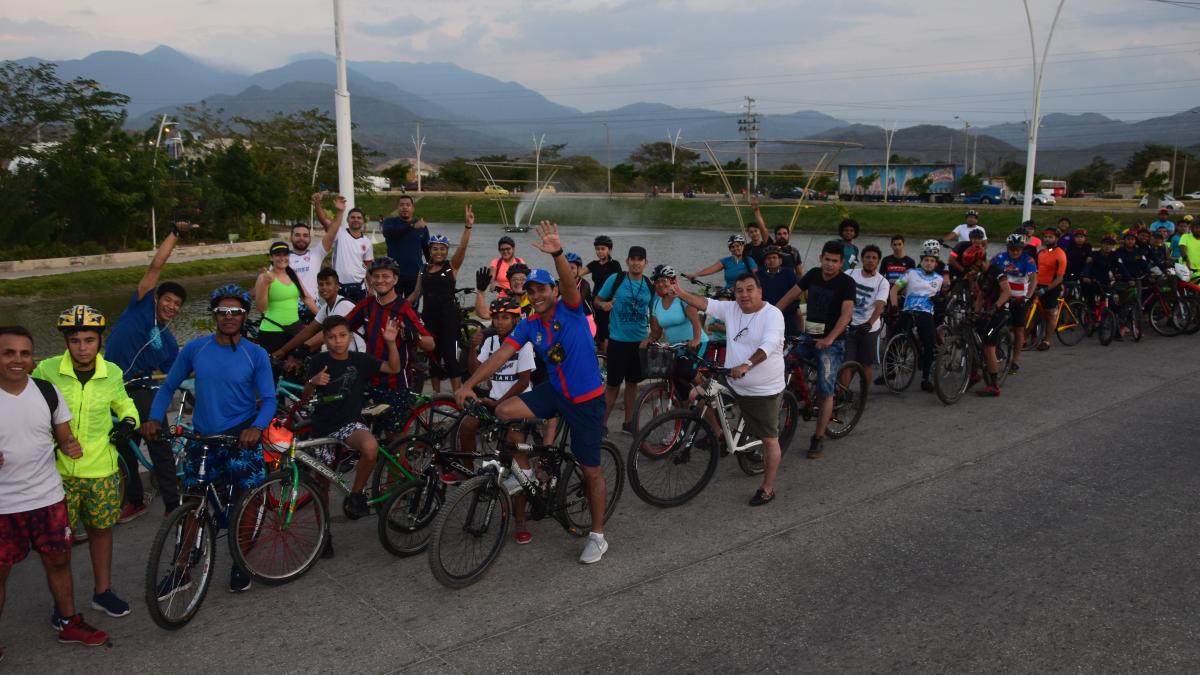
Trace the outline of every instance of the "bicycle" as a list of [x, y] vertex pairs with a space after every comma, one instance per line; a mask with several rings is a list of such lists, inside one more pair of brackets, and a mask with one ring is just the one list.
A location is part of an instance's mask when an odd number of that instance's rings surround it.
[[[434, 523], [428, 549], [430, 568], [436, 579], [446, 587], [458, 589], [478, 582], [497, 559], [506, 541], [509, 524], [513, 517], [511, 497], [519, 493], [525, 496], [530, 519], [537, 521], [552, 515], [569, 534], [585, 537], [592, 525], [583, 474], [569, 448], [567, 424], [560, 424], [558, 439], [550, 445], [535, 443], [511, 443], [505, 439], [507, 430], [533, 431], [545, 422], [539, 419], [498, 420], [483, 406], [475, 403], [465, 407], [464, 412], [501, 429], [498, 458], [485, 460], [475, 475], [448, 496]], [[606, 484], [605, 523], [610, 519], [622, 491], [624, 474], [619, 452], [610, 441], [601, 441], [601, 466]], [[531, 481], [513, 459], [516, 452], [525, 452], [536, 477]], [[517, 487], [510, 493], [503, 484], [509, 476], [515, 478]]]
[[[117, 443], [126, 443], [138, 466], [146, 470], [151, 484], [151, 491], [145, 498], [147, 502], [152, 501], [158, 481], [152, 460], [141, 449], [140, 437], [135, 434], [123, 439], [117, 439]], [[179, 388], [183, 393], [175, 417], [176, 424], [182, 424], [187, 410], [194, 400], [194, 380], [190, 378], [183, 381]], [[182, 461], [186, 447], [186, 440], [176, 437], [172, 443], [171, 452], [174, 462], [176, 479], [182, 477], [183, 473]], [[139, 470], [131, 471], [123, 456], [118, 452], [119, 494], [125, 495], [127, 482], [136, 474], [140, 480]], [[143, 377], [131, 380], [125, 384], [126, 391], [140, 389], [155, 390], [159, 389], [158, 378]], [[112, 421], [117, 422], [115, 414]], [[185, 425], [189, 430], [191, 425]]]
[[1162, 274], [1152, 275], [1151, 283], [1147, 286], [1149, 291], [1143, 295], [1141, 302], [1143, 314], [1148, 317], [1151, 328], [1157, 333], [1165, 337], [1175, 337], [1185, 330], [1192, 321], [1190, 315], [1192, 304], [1180, 301], [1175, 271], [1169, 267]]
[[636, 434], [643, 424], [663, 413], [686, 402], [690, 386], [681, 392], [676, 374], [678, 365], [674, 357], [674, 350], [669, 345], [659, 344], [652, 344], [647, 347], [647, 363], [655, 364], [651, 370], [658, 376], [648, 384], [643, 386], [635, 403], [632, 420], [633, 433]]
[[[739, 468], [749, 476], [762, 472], [762, 441], [746, 431], [732, 391], [717, 379], [727, 377], [731, 371], [701, 357], [688, 355], [700, 364], [701, 384], [693, 388], [695, 397], [686, 408], [670, 410], [652, 419], [637, 435], [628, 452], [626, 463], [631, 488], [644, 501], [658, 507], [673, 507], [685, 503], [700, 493], [713, 478], [723, 439], [725, 448], [737, 457]], [[787, 447], [784, 443], [794, 432], [799, 405], [794, 394], [785, 388], [781, 396], [780, 413], [783, 418], [780, 425], [781, 452]], [[713, 416], [723, 436], [718, 438], [708, 418]]]
[[[1056, 303], [1057, 313], [1055, 333], [1059, 342], [1065, 346], [1075, 346], [1086, 336], [1086, 329], [1082, 317], [1087, 313], [1083, 301], [1075, 300], [1068, 302], [1066, 293], [1061, 293]], [[1041, 319], [1043, 307], [1042, 296], [1035, 294], [1028, 302], [1025, 321], [1025, 340], [1024, 349], [1031, 349], [1045, 341], [1045, 326]]]
[[1140, 341], [1144, 333], [1143, 324], [1143, 315], [1141, 295], [1141, 278], [1136, 279], [1117, 281], [1111, 285], [1109, 293], [1109, 306], [1117, 308], [1113, 311], [1117, 325], [1117, 333], [1115, 337], [1119, 339], [1128, 334], [1136, 342]]
[[[935, 390], [940, 401], [947, 405], [955, 404], [971, 385], [986, 361], [983, 351], [983, 341], [974, 326], [975, 312], [967, 308], [966, 319], [949, 332], [938, 351], [933, 370]], [[998, 330], [996, 353], [998, 365], [996, 386], [1001, 386], [1006, 379], [1014, 347], [1012, 334], [1006, 321]]]
[[[865, 411], [868, 384], [864, 367], [855, 361], [844, 361], [837, 374], [832, 415], [826, 430], [826, 435], [833, 439], [845, 437], [854, 429]], [[788, 347], [785, 361], [788, 365], [786, 380], [788, 389], [793, 392], [798, 400], [800, 414], [806, 422], [820, 416], [820, 400], [813, 394], [817, 389], [817, 378], [820, 372], [818, 363], [814, 360], [801, 358], [795, 354], [795, 346], [814, 339], [810, 337], [798, 336], [787, 339]]]
[[919, 354], [922, 343], [916, 329], [916, 324], [911, 311], [900, 311], [900, 316], [895, 324], [896, 330], [888, 340], [883, 351], [882, 367], [884, 384], [892, 391], [897, 393], [905, 391], [912, 383], [920, 363]]

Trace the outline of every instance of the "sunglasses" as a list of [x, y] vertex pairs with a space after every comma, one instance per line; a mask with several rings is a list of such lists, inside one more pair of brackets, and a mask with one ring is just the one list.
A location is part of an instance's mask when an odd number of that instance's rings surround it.
[[246, 314], [248, 311], [242, 308], [228, 307], [216, 307], [211, 312], [216, 315], [221, 315], [225, 318], [234, 317], [238, 317]]
[[748, 326], [739, 331], [732, 340], [737, 341], [747, 334], [748, 330]]
[[500, 247], [498, 250], [501, 252], [506, 252], [511, 251], [514, 249], [511, 247]]

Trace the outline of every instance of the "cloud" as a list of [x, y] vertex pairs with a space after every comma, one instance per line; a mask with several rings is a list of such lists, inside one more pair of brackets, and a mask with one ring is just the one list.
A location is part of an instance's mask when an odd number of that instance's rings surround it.
[[440, 18], [429, 20], [423, 19], [410, 15], [395, 18], [379, 23], [360, 21], [354, 23], [354, 29], [361, 34], [380, 37], [402, 37], [409, 36], [436, 28], [444, 23]]

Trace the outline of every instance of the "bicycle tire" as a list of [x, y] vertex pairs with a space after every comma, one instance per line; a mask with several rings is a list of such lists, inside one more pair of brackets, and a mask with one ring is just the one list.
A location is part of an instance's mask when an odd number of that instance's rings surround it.
[[[448, 495], [434, 523], [428, 549], [431, 572], [440, 583], [449, 588], [460, 589], [477, 582], [498, 558], [506, 541], [508, 528], [512, 513], [509, 497], [503, 492], [492, 474], [485, 474], [469, 479]], [[469, 549], [480, 549], [471, 540], [479, 541], [482, 537], [466, 529], [474, 522], [487, 538], [483, 540], [484, 555], [481, 560], [469, 563], [463, 568], [447, 569], [447, 563], [455, 556], [454, 547], [460, 542], [466, 542]], [[499, 515], [499, 522], [492, 526], [495, 515]], [[484, 521], [476, 522], [480, 515], [486, 517]], [[458, 513], [465, 509], [464, 515]]]
[[377, 534], [381, 544], [386, 551], [399, 557], [408, 557], [425, 551], [429, 544], [433, 524], [444, 500], [444, 487], [440, 483], [432, 488], [426, 480], [417, 479], [405, 482], [396, 489], [389, 500], [378, 511]]
[[[865, 409], [868, 386], [865, 369], [862, 365], [854, 361], [846, 361], [839, 369], [835, 383], [834, 405], [830, 421], [826, 429], [826, 436], [832, 439], [838, 439], [847, 436], [856, 426], [860, 420]], [[844, 385], [843, 377], [849, 377], [849, 383]]]
[[[180, 529], [188, 517], [196, 512], [201, 504], [200, 500], [190, 499], [185, 501], [163, 520], [153, 540], [151, 553], [147, 561], [144, 583], [144, 597], [149, 614], [156, 625], [167, 630], [177, 630], [192, 620], [202, 605], [212, 580], [215, 557], [216, 535], [214, 523], [206, 516], [195, 521], [199, 529], [194, 532]], [[201, 544], [201, 551], [193, 562], [193, 551], [189, 548], [185, 568], [180, 572], [178, 563], [182, 563], [180, 545], [186, 540], [198, 540]], [[168, 575], [175, 575], [175, 579], [187, 579], [188, 584], [163, 600], [159, 599], [162, 587], [167, 584]], [[178, 613], [170, 611], [176, 604], [176, 599], [186, 591], [191, 591]], [[169, 545], [171, 549], [168, 566], [162, 570], [164, 547]], [[199, 567], [197, 579], [190, 574], [193, 567]]]
[[1134, 303], [1130, 316], [1130, 329], [1134, 342], [1140, 341], [1144, 333], [1144, 320], [1143, 311], [1140, 303]]
[[1101, 314], [1097, 331], [1098, 342], [1103, 346], [1107, 346], [1111, 344], [1118, 331], [1118, 323], [1116, 315], [1109, 308], [1105, 308]]
[[633, 434], [636, 434], [643, 424], [648, 422], [664, 412], [674, 407], [674, 402], [671, 398], [670, 385], [664, 380], [654, 382], [643, 388], [636, 401], [632, 418]]
[[[669, 411], [652, 420], [639, 432], [630, 448], [626, 461], [626, 465], [630, 486], [638, 497], [647, 503], [662, 508], [678, 506], [695, 497], [711, 480], [716, 468], [721, 440], [710, 424], [691, 409]], [[649, 474], [652, 467], [666, 467], [669, 472], [671, 466], [695, 466], [700, 470], [697, 478], [683, 482], [685, 488], [670, 495], [649, 486], [650, 481], [643, 479], [643, 473]], [[654, 433], [661, 430], [670, 433], [660, 452], [657, 440], [651, 440]], [[652, 444], [656, 451], [646, 452], [641, 449], [642, 444]]]
[[1193, 322], [1193, 306], [1188, 297], [1176, 296], [1172, 306], [1171, 319], [1171, 323], [1176, 331], [1176, 335], [1185, 334], [1187, 329]]
[[[304, 575], [317, 563], [329, 533], [329, 513], [321, 497], [321, 489], [307, 476], [294, 477], [290, 469], [272, 472], [263, 483], [245, 492], [233, 508], [230, 518], [229, 546], [233, 560], [255, 580], [273, 586], [285, 584]], [[291, 522], [285, 527], [283, 522], [288, 516], [290, 510]]]
[[1200, 297], [1192, 296], [1187, 296], [1181, 300], [1188, 304], [1190, 309], [1189, 320], [1188, 325], [1183, 329], [1183, 333], [1187, 335], [1192, 335], [1200, 331]]
[[[781, 394], [779, 417], [779, 432], [778, 440], [780, 444], [781, 457], [786, 454], [797, 428], [800, 414], [800, 405], [794, 393], [786, 389]], [[756, 450], [736, 453], [739, 468], [748, 475], [760, 475], [765, 469], [762, 456], [762, 444]]]
[[372, 472], [370, 482], [370, 497], [373, 501], [377, 498], [388, 495], [401, 484], [417, 477], [418, 472], [410, 468], [415, 464], [428, 464], [424, 458], [433, 456], [428, 440], [418, 435], [408, 435], [395, 440], [387, 446], [387, 453], [396, 459], [409, 472], [408, 474], [396, 467], [381, 453]]
[[469, 371], [468, 365], [470, 349], [470, 341], [472, 336], [478, 332], [486, 332], [487, 328], [483, 323], [476, 319], [463, 319], [460, 324], [457, 337], [457, 357], [459, 372], [466, 373]]
[[1158, 334], [1164, 337], [1174, 337], [1178, 335], [1179, 331], [1172, 321], [1173, 307], [1174, 303], [1169, 303], [1166, 299], [1158, 298], [1154, 298], [1151, 303], [1149, 314], [1149, 322], [1153, 330]]
[[[1059, 342], [1065, 346], [1076, 346], [1085, 336], [1086, 332], [1081, 317], [1086, 310], [1083, 303], [1075, 301], [1064, 305], [1057, 318], [1057, 324], [1055, 332]], [[1068, 318], [1068, 323], [1064, 326], [1064, 315]]]
[[1038, 315], [1040, 312], [1041, 302], [1029, 302], [1026, 312], [1025, 327], [1025, 340], [1023, 345], [1021, 346], [1023, 350], [1029, 350], [1035, 348], [1044, 338], [1045, 329]]
[[400, 436], [416, 435], [434, 430], [446, 431], [453, 425], [461, 409], [452, 395], [435, 395], [430, 400], [419, 405], [411, 410], [400, 432]]
[[[580, 537], [587, 535], [591, 531], [592, 523], [582, 469], [575, 460], [569, 459], [562, 463], [559, 480], [555, 489], [553, 508], [556, 519], [568, 533]], [[606, 440], [601, 443], [601, 467], [605, 482], [605, 500], [604, 522], [608, 524], [622, 493], [625, 479], [624, 463], [616, 445]]]
[[1012, 362], [1014, 336], [1010, 328], [1006, 326], [999, 331], [997, 337], [996, 352], [998, 364], [997, 383], [998, 387], [1003, 385], [1009, 373], [1009, 368]]
[[918, 367], [918, 360], [914, 344], [910, 334], [906, 331], [897, 334], [888, 340], [884, 351], [883, 370], [885, 384], [889, 390], [898, 393], [906, 390], [915, 378], [915, 372]]
[[959, 336], [950, 336], [939, 350], [934, 366], [934, 383], [937, 396], [945, 405], [952, 405], [960, 399], [968, 387], [973, 365], [972, 348]]

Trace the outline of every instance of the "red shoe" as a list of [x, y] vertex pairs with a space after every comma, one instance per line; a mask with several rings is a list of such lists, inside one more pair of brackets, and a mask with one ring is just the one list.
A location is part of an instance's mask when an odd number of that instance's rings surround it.
[[997, 397], [1001, 395], [1001, 391], [999, 387], [995, 385], [988, 385], [978, 392], [977, 395], [983, 397]]
[[516, 543], [519, 545], [524, 545], [530, 543], [532, 540], [532, 535], [529, 531], [525, 530], [517, 530], [515, 535]]
[[143, 515], [148, 511], [148, 507], [145, 505], [139, 505], [127, 504], [122, 510], [118, 520], [118, 524], [123, 524], [133, 520]]
[[76, 614], [64, 623], [58, 637], [59, 643], [78, 643], [87, 646], [100, 646], [106, 644], [109, 638], [108, 634], [89, 625], [84, 621], [81, 614]]

